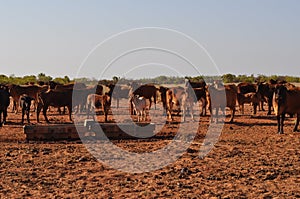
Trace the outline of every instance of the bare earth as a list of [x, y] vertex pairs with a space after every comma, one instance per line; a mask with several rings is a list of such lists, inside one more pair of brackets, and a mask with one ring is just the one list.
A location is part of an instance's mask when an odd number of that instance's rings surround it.
[[[184, 155], [172, 164], [153, 172], [138, 174], [125, 173], [114, 169], [97, 161], [87, 150], [83, 144], [79, 141], [39, 142], [32, 142], [26, 143], [22, 125], [20, 124], [21, 114], [16, 115], [9, 110], [8, 123], [0, 129], [0, 177], [1, 181], [0, 188], [0, 198], [7, 198], [139, 198], [271, 198], [300, 198], [300, 133], [292, 133], [294, 118], [288, 118], [285, 124], [285, 134], [281, 135], [277, 134], [276, 120], [274, 116], [266, 116], [266, 112], [259, 111], [257, 116], [251, 117], [250, 107], [246, 106], [246, 115], [241, 116], [238, 111], [234, 124], [226, 123], [219, 139], [212, 151], [203, 158], [199, 158], [199, 148], [209, 122], [209, 117], [201, 117], [197, 137]], [[159, 133], [161, 139], [113, 141], [120, 147], [132, 152], [149, 152], [165, 146], [170, 140], [169, 135], [173, 135], [177, 132], [168, 124]], [[60, 123], [69, 122], [66, 116], [60, 116], [51, 111], [49, 118], [54, 123]], [[35, 113], [30, 120], [36, 124]], [[41, 116], [42, 125], [46, 124]], [[175, 119], [179, 122], [179, 116]], [[98, 118], [103, 121], [102, 116]], [[182, 169], [186, 171], [181, 174]]]

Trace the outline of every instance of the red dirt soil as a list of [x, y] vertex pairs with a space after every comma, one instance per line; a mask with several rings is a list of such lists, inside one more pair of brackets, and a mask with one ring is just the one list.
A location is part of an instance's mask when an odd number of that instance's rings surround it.
[[[125, 198], [251, 198], [300, 198], [300, 133], [292, 133], [294, 118], [288, 118], [285, 124], [285, 134], [281, 135], [277, 134], [276, 120], [274, 115], [266, 117], [266, 112], [259, 111], [257, 116], [251, 117], [250, 106], [245, 106], [245, 115], [241, 116], [238, 111], [233, 125], [226, 123], [218, 140], [211, 152], [203, 158], [199, 158], [199, 148], [209, 122], [209, 117], [201, 117], [199, 130], [195, 140], [184, 155], [172, 164], [153, 172], [138, 174], [125, 173], [114, 169], [98, 161], [91, 155], [80, 141], [34, 142], [26, 143], [22, 125], [20, 123], [21, 115], [9, 112], [8, 123], [0, 129], [0, 177], [1, 181], [0, 188], [0, 198]], [[120, 147], [133, 152], [143, 152], [152, 151], [165, 145], [170, 141], [162, 137], [176, 133], [166, 125], [160, 133], [162, 139], [142, 140], [131, 140], [113, 141]], [[49, 118], [52, 123], [62, 123], [69, 122], [66, 116], [60, 116], [51, 111]], [[31, 121], [36, 124], [35, 113], [34, 112]], [[45, 125], [44, 119], [41, 115], [41, 125]], [[182, 168], [187, 172], [181, 175]], [[104, 116], [99, 116], [102, 121]], [[179, 122], [179, 117], [175, 117]], [[230, 120], [227, 116], [226, 121]]]

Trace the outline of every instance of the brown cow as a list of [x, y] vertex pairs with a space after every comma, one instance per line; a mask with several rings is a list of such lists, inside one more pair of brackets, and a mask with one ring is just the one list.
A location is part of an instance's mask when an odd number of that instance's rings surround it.
[[166, 91], [166, 108], [168, 119], [171, 119], [173, 122], [172, 110], [173, 112], [174, 107], [177, 107], [179, 110], [180, 104], [174, 93], [174, 90], [172, 89], [170, 89]]
[[163, 107], [166, 111], [167, 113], [167, 101], [166, 96], [167, 92], [169, 89], [169, 88], [162, 86], [160, 86], [158, 90], [159, 90], [160, 94], [161, 102], [162, 100]]
[[[130, 92], [129, 96], [138, 95], [138, 96], [142, 96], [150, 101], [149, 109], [151, 108], [152, 100], [153, 97], [153, 101], [154, 103], [156, 108], [156, 101], [157, 93], [158, 89], [152, 84], [147, 84], [139, 86], [137, 83], [133, 82], [131, 86]], [[133, 110], [132, 103], [130, 103], [130, 108], [132, 116], [133, 114]]]
[[[18, 110], [18, 105], [19, 99], [21, 95], [25, 94], [34, 99], [35, 100], [34, 107], [35, 108], [37, 107], [37, 96], [39, 92], [47, 90], [49, 88], [46, 86], [28, 85], [20, 86], [22, 85], [11, 85], [10, 88], [10, 95], [12, 96], [13, 100], [13, 111], [14, 109], [17, 114]], [[33, 110], [35, 111], [35, 109]]]
[[273, 105], [275, 114], [277, 117], [278, 134], [282, 134], [284, 133], [283, 128], [285, 116], [285, 114], [297, 114], [297, 117], [293, 131], [297, 131], [299, 129], [297, 129], [299, 124], [300, 116], [300, 102], [299, 104], [300, 98], [300, 90], [289, 90], [283, 85], [277, 85], [273, 96]]
[[223, 109], [221, 110], [225, 111], [225, 107], [229, 107], [231, 111], [231, 114], [230, 123], [232, 123], [234, 118], [236, 102], [237, 98], [237, 94], [236, 90], [237, 90], [234, 85], [227, 85], [223, 87], [225, 88], [223, 89], [218, 89], [212, 86], [207, 87], [207, 95], [208, 107], [210, 111], [211, 115], [211, 120], [213, 120], [212, 113], [212, 109], [215, 108], [216, 108], [216, 116], [218, 122], [218, 113], [219, 109]]
[[58, 107], [62, 107], [66, 106], [68, 108], [69, 116], [70, 121], [72, 121], [71, 115], [72, 113], [72, 91], [71, 89], [67, 89], [63, 91], [59, 91], [50, 89], [44, 92], [40, 92], [38, 98], [37, 117], [37, 122], [39, 122], [39, 115], [42, 108], [43, 110], [43, 114], [47, 123], [50, 123], [47, 117], [47, 111], [49, 106]]
[[[108, 114], [111, 104], [111, 97], [106, 93], [105, 95], [91, 94], [87, 96], [87, 106], [86, 104], [87, 110], [87, 118], [89, 118], [91, 110], [92, 111], [96, 109], [94, 108], [98, 108], [102, 107], [102, 110], [105, 117], [105, 122], [107, 122], [108, 121], [107, 116], [108, 118]], [[93, 119], [95, 120], [94, 116], [93, 114]]]
[[257, 105], [258, 107], [261, 101], [261, 98], [259, 94], [252, 92], [251, 93], [241, 94], [242, 93], [237, 93], [237, 100], [242, 114], [244, 114], [244, 105], [245, 103], [250, 104], [252, 104], [253, 108], [253, 114], [255, 115], [257, 111]]

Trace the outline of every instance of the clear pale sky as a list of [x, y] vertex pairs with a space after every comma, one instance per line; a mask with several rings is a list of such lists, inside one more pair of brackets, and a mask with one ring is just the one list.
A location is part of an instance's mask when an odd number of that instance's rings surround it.
[[[75, 77], [79, 66], [88, 54], [96, 45], [112, 35], [132, 28], [145, 27], [162, 27], [177, 30], [190, 36], [203, 45], [213, 58], [222, 73], [245, 74], [271, 74], [300, 76], [300, 1], [296, 0], [226, 0], [222, 1], [214, 0], [203, 1], [199, 0], [163, 0], [144, 1], [138, 0], [110, 0], [106, 1], [90, 0], [53, 0], [49, 1], [27, 0], [9, 0], [1, 1], [0, 12], [0, 74], [21, 76], [31, 74], [36, 75], [41, 72], [54, 76], [66, 76]], [[116, 70], [115, 75], [120, 76]], [[193, 75], [192, 71], [186, 73]], [[156, 75], [161, 75], [158, 71]]]

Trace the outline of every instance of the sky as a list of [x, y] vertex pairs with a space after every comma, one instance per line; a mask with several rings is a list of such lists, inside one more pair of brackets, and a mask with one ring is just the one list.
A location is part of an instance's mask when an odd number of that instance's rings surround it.
[[[182, 74], [194, 76], [201, 74], [223, 73], [242, 74], [288, 75], [300, 76], [300, 0], [245, 0], [241, 1], [233, 0], [209, 0], [205, 1], [197, 0], [155, 0], [151, 1], [129, 0], [109, 0], [105, 1], [95, 0], [53, 0], [49, 1], [27, 0], [10, 0], [1, 2], [0, 13], [0, 74], [21, 76], [28, 75], [36, 75], [42, 72], [55, 77], [67, 75], [72, 78], [81, 76], [98, 77], [124, 76], [141, 77]], [[137, 42], [140, 36], [113, 40], [114, 44], [108, 42], [101, 46], [100, 50], [96, 48], [100, 43], [121, 32], [144, 27], [157, 27], [174, 30], [189, 36], [199, 43], [206, 51], [199, 51], [166, 34], [160, 39], [164, 41], [173, 38], [173, 45], [182, 46], [181, 50], [188, 58], [193, 59], [198, 56], [204, 63], [196, 62], [201, 70], [196, 72], [192, 67], [167, 53], [158, 53], [152, 49], [130, 54], [122, 59], [103, 75], [102, 73], [108, 63], [132, 44]], [[204, 70], [208, 67], [217, 66], [218, 69]], [[147, 33], [146, 38], [153, 39], [151, 35]]]

